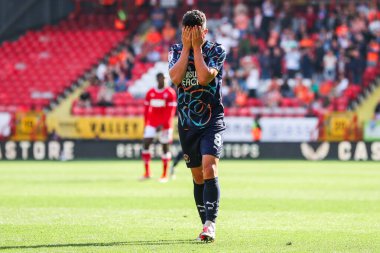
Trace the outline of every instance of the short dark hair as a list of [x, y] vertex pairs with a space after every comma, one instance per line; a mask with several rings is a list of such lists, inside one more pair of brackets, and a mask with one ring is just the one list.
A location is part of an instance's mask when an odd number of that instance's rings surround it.
[[196, 10], [190, 10], [192, 11], [187, 11], [184, 15], [182, 21], [182, 25], [185, 26], [191, 26], [189, 27], [198, 26], [202, 26], [205, 30], [206, 26], [206, 22], [207, 22], [206, 16], [202, 11]]
[[160, 78], [161, 77], [165, 77], [163, 73], [161, 72], [160, 72], [156, 74], [156, 79]]

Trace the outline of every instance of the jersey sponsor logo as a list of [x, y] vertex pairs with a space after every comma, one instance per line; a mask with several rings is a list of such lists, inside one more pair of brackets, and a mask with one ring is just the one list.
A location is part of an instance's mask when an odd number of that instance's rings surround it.
[[165, 107], [165, 100], [161, 99], [151, 99], [150, 104], [150, 106], [155, 107]]
[[185, 77], [182, 82], [182, 84], [186, 89], [186, 87], [195, 86], [199, 85], [197, 77], [196, 71], [194, 70], [189, 66], [186, 73]]

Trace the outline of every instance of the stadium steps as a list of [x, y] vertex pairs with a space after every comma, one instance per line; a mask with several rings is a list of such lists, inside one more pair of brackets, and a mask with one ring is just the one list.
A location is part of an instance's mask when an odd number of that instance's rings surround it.
[[88, 85], [89, 87], [89, 82], [87, 81], [83, 81], [79, 84], [81, 85], [71, 93], [64, 99], [49, 113], [47, 113], [46, 117], [46, 121], [48, 129], [47, 128], [48, 132], [52, 132], [52, 130], [56, 129], [60, 129], [57, 125], [63, 122], [66, 124], [70, 123], [75, 121], [75, 119], [71, 114], [71, 109], [73, 101], [85, 90]]
[[371, 87], [371, 89], [366, 92], [367, 97], [362, 100], [355, 110], [358, 116], [359, 122], [361, 123], [365, 121], [369, 120], [373, 118], [374, 111], [375, 105], [379, 102], [380, 98], [380, 76], [376, 81]]
[[153, 66], [146, 71], [140, 78], [135, 81], [133, 85], [129, 88], [129, 92], [135, 97], [140, 98], [144, 97], [147, 92], [150, 88], [155, 87], [157, 82], [156, 79], [156, 74], [160, 72], [165, 73], [163, 74], [168, 75], [168, 63], [166, 62], [156, 62]]

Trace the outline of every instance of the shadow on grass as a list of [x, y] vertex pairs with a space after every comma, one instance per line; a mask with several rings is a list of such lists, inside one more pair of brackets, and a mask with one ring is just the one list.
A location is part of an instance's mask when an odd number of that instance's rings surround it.
[[191, 244], [200, 244], [194, 240], [157, 240], [155, 241], [130, 241], [120, 242], [98, 243], [80, 243], [58, 244], [52, 244], [36, 245], [14, 246], [0, 246], [0, 250], [17, 249], [28, 249], [49, 248], [54, 248], [77, 247], [101, 247], [124, 246], [137, 246], [142, 245], [140, 246], [155, 245], [168, 245]]

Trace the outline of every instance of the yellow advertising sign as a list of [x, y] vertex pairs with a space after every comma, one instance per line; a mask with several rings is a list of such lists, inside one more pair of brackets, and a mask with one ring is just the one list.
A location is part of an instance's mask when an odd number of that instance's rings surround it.
[[356, 140], [360, 138], [360, 134], [358, 126], [357, 117], [355, 113], [351, 112], [334, 112], [325, 116], [325, 136], [324, 140], [331, 141]]
[[111, 139], [141, 139], [143, 136], [143, 118], [133, 118], [113, 117], [111, 118], [107, 117], [102, 118], [79, 118], [76, 124], [76, 129], [79, 135], [83, 138], [88, 138]]
[[[93, 139], [116, 140], [134, 140], [143, 139], [144, 125], [144, 121], [143, 117], [72, 117], [63, 119], [51, 118], [47, 121], [49, 132], [55, 132], [60, 138], [79, 139]], [[174, 126], [175, 131], [174, 136], [179, 136], [176, 132], [176, 126]]]
[[46, 140], [46, 134], [45, 117], [43, 112], [37, 111], [30, 111], [26, 112], [20, 111], [16, 113], [16, 124], [15, 133], [12, 137], [12, 140]]
[[330, 132], [331, 136], [335, 136], [344, 137], [347, 131], [350, 127], [350, 117], [347, 117], [347, 115], [339, 116], [341, 115], [333, 117], [332, 117], [330, 121]]

